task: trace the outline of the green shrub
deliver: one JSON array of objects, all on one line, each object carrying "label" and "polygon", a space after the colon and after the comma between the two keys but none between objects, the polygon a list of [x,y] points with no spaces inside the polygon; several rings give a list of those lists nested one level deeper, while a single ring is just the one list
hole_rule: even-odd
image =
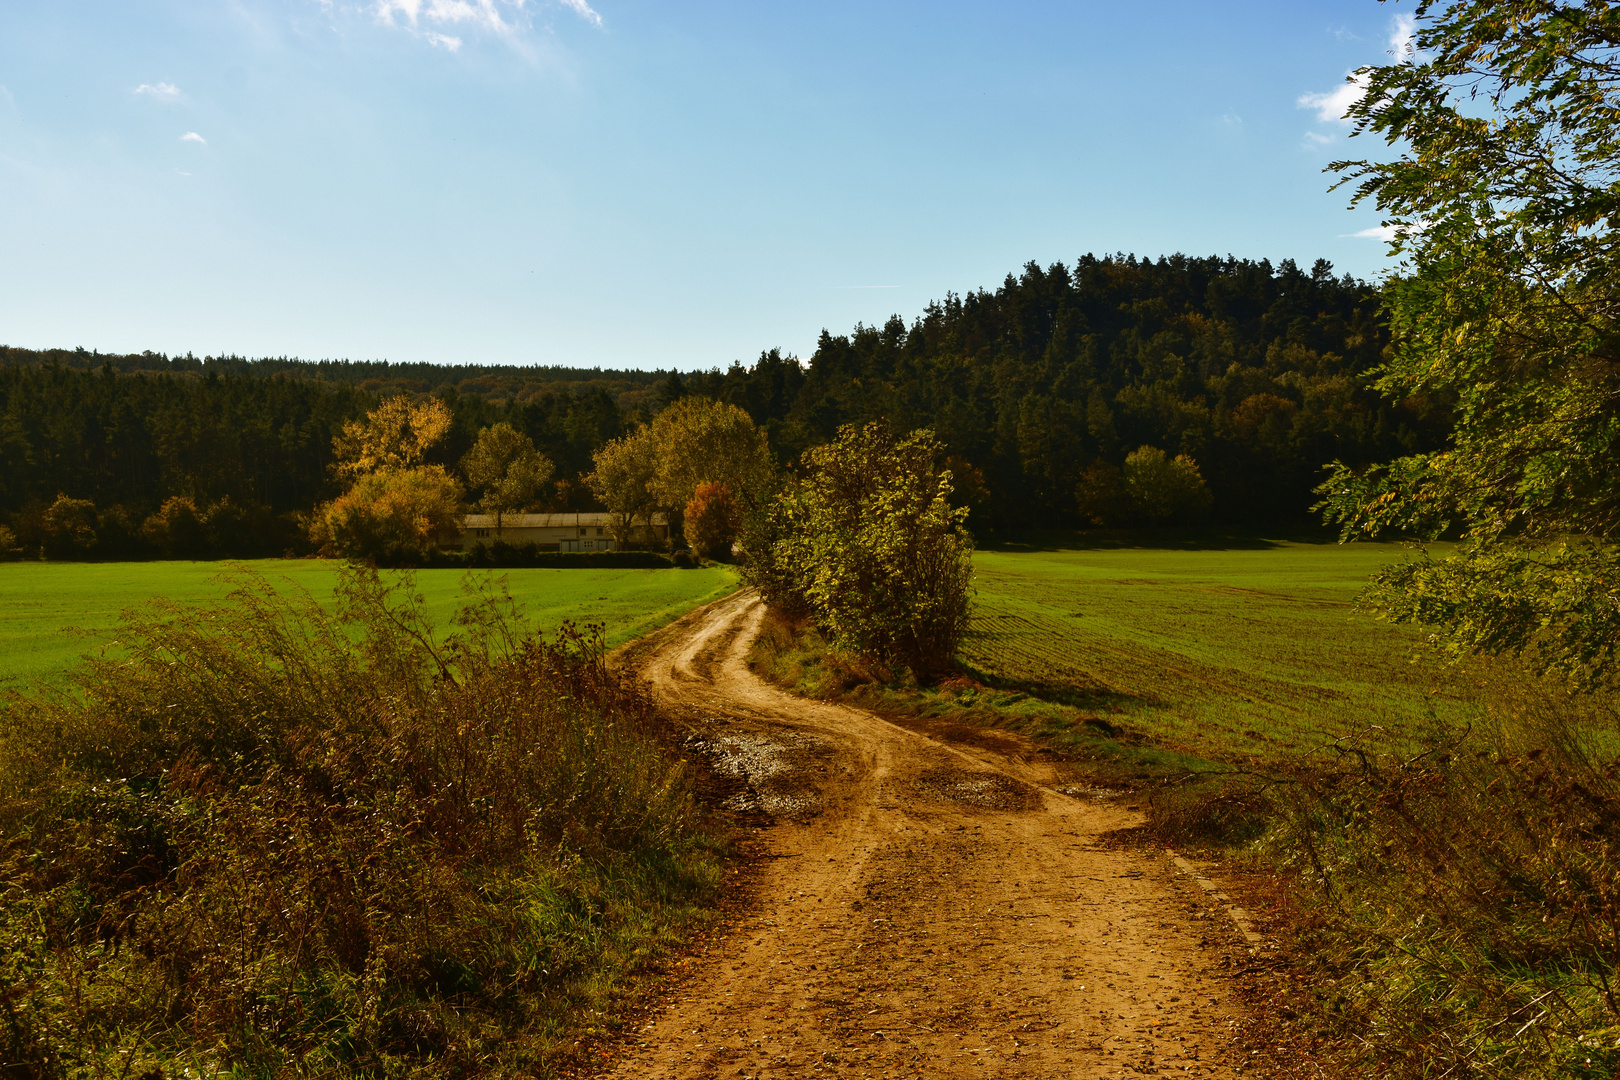
[{"label": "green shrub", "polygon": [[684,777],[658,750],[658,721],[646,699],[607,670],[599,637],[567,629],[554,641],[523,636],[506,595],[487,589],[472,593],[451,639],[437,639],[409,585],[385,588],[374,571],[347,570],[340,584],[341,610],[332,617],[310,600],[286,601],[264,581],[244,577],[228,602],[198,609],[168,609],[124,627],[122,657],[91,662],[70,692],[7,696],[0,708],[0,992],[10,1012],[0,1018],[0,1052],[27,1076],[212,1072],[367,1075],[549,1072],[582,1012],[603,1006],[618,980],[698,913],[718,873]]},{"label": "green shrub", "polygon": [[972,542],[961,523],[967,511],[950,507],[950,474],[935,467],[942,448],[930,432],[920,431],[898,439],[882,424],[843,427],[836,442],[804,453],[804,477],[784,490],[748,541],[750,578],[770,602],[788,610],[808,610],[836,646],[881,666],[909,670],[918,681],[927,681],[952,663],[967,625]]},{"label": "green shrub", "polygon": [[1130,506],[1136,517],[1152,524],[1201,521],[1208,515],[1213,501],[1195,461],[1185,454],[1172,458],[1156,446],[1143,446],[1127,455],[1123,470],[1123,479]]},{"label": "green shrub", "polygon": [[88,557],[95,549],[97,544],[95,504],[89,500],[73,499],[60,494],[55,501],[43,511],[39,523],[40,548],[48,559],[72,559]]}]

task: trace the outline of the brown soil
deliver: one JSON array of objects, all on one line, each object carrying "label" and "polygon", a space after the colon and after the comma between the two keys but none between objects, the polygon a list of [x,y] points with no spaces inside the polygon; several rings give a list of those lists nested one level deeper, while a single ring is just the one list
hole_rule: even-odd
[{"label": "brown soil", "polygon": [[722,778],[721,798],[738,814],[775,823],[762,837],[755,901],[708,961],[643,1018],[608,1075],[619,1077],[1119,1077],[1145,1075],[1239,1076],[1236,1038],[1246,1017],[1225,972],[1258,948],[1238,934],[1221,905],[1160,851],[1134,849],[1109,838],[1143,821],[1127,795],[1087,787],[1083,777],[1012,734],[950,725],[910,731],[863,711],[790,696],[758,679],[744,663],[764,608],[746,591],[694,613],[620,655],[694,731],[687,745]]}]

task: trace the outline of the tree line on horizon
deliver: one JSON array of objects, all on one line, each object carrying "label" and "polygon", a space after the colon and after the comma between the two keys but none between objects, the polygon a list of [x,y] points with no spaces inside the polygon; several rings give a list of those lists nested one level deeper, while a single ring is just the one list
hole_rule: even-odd
[{"label": "tree line on horizon", "polygon": [[[1449,426],[1448,402],[1428,395],[1385,400],[1363,375],[1383,359],[1388,340],[1378,290],[1317,262],[1308,273],[1293,263],[1173,256],[1155,260],[1115,255],[1026,268],[994,290],[947,296],[907,324],[899,317],[840,336],[824,331],[808,362],[769,349],[753,364],[689,373],[557,368],[176,358],[0,348],[0,514],[18,551],[52,549],[51,507],[63,497],[87,505],[77,534],[55,543],[57,554],[111,558],[181,554],[153,518],[171,498],[187,500],[201,526],[184,545],[188,554],[257,555],[304,550],[308,514],[341,492],[332,440],[393,392],[440,400],[453,420],[427,462],[453,468],[489,426],[508,423],[555,466],[535,509],[601,509],[588,481],[598,449],[638,429],[682,396],[706,397],[739,406],[766,434],[779,464],[790,465],[849,425],[882,421],[897,431],[933,430],[975,534],[994,538],[1041,529],[1193,522],[1248,524],[1304,521],[1326,461],[1368,465],[1441,446]],[[1178,501],[1132,498],[1137,477],[1157,470],[1187,490]]]}]

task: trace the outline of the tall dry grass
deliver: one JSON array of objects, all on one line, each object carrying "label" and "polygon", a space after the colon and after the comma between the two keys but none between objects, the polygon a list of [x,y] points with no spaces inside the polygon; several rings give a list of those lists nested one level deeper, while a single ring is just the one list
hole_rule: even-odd
[{"label": "tall dry grass", "polygon": [[1276,816],[1261,852],[1295,871],[1313,917],[1299,931],[1298,951],[1314,968],[1317,1007],[1306,1020],[1335,1038],[1344,1065],[1380,1077],[1612,1078],[1620,1072],[1620,739],[1613,700],[1571,696],[1502,664],[1477,669],[1480,720],[1467,730],[1435,726],[1401,749],[1392,749],[1386,732],[1349,736],[1265,791]]},{"label": "tall dry grass", "polygon": [[524,634],[510,599],[497,589],[473,590],[450,637],[437,637],[409,585],[386,587],[373,570],[346,570],[333,615],[306,597],[286,600],[264,580],[241,578],[228,601],[202,608],[161,610],[127,622],[121,652],[89,663],[68,691],[9,695],[0,706],[0,1068],[9,1077],[172,1075],[221,1071],[264,1076],[546,1074],[607,1006],[619,982],[700,914],[718,877],[717,860],[681,771],[659,751],[658,720],[645,698],[606,669],[599,636],[567,630],[551,641]]}]

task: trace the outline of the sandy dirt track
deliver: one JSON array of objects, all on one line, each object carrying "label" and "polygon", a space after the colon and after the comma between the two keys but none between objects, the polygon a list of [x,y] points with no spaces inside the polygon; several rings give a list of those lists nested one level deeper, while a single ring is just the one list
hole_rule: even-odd
[{"label": "sandy dirt track", "polygon": [[1220,960],[1248,949],[1220,908],[1164,855],[1106,843],[1104,834],[1140,823],[1140,815],[1105,793],[1086,793],[1035,748],[1001,732],[949,741],[897,726],[862,710],[804,700],[772,688],[749,671],[744,659],[765,612],[751,592],[742,592],[694,613],[627,651],[623,656],[694,733],[687,745],[733,782],[732,808],[770,819],[757,902],[718,954],[645,1021],[609,1074],[618,1077],[1131,1077],[1143,1075],[1236,1076],[1230,1043],[1243,1014],[1219,969]]}]

